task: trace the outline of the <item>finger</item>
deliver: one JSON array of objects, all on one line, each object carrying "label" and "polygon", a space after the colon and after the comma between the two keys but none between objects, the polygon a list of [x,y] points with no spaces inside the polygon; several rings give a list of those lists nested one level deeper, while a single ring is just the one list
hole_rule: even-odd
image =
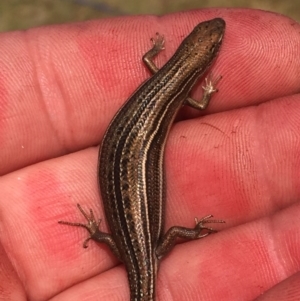
[{"label": "finger", "polygon": [[[153,28],[167,36],[166,51],[156,59],[160,67],[174,52],[183,37],[190,32],[194,25],[204,20],[220,16],[226,19],[227,25],[223,46],[214,68],[214,73],[224,75],[219,87],[221,93],[215,99],[211,106],[212,111],[229,109],[251,103],[259,103],[280,95],[291,94],[299,90],[299,60],[295,60],[299,55],[299,46],[298,25],[283,17],[258,11],[223,11],[221,16],[219,10],[206,10],[183,14],[167,16],[163,18],[143,17],[142,24],[140,17],[115,20],[39,28],[23,32],[1,34],[0,50],[2,55],[0,68],[5,75],[2,79],[1,110],[2,114],[1,141],[1,174],[46,159],[72,152],[99,143],[106,127],[114,114],[140,83],[149,77],[149,73],[141,62],[141,56],[151,47],[149,39],[153,34]],[[285,56],[281,55],[284,44]],[[197,86],[201,90],[201,82]]]},{"label": "finger", "polygon": [[96,275],[69,288],[49,300],[50,301],[65,301],[70,300],[74,301],[97,300],[99,299],[103,301],[118,300],[130,300],[129,289],[128,282],[126,278],[126,272],[123,266],[119,266],[104,272],[104,273]]},{"label": "finger", "polygon": [[[281,211],[273,216],[245,224],[200,240],[177,245],[169,256],[162,261],[158,281],[163,281],[163,293],[175,296],[173,300],[183,300],[187,299],[194,300],[253,300],[279,283],[299,271],[299,261],[300,257],[299,240],[300,229],[297,225],[299,224],[300,210],[299,203],[289,208]],[[194,297],[187,298],[187,294]]]},{"label": "finger", "polygon": [[252,220],[270,214],[298,202],[300,198],[300,180],[299,176],[300,160],[299,156],[300,134],[300,99],[298,94],[265,103],[264,105],[245,108],[211,115],[178,123],[174,126],[166,147],[167,203],[166,212],[177,212],[177,216],[167,215],[167,225],[172,226],[176,221],[184,224],[191,223],[197,212],[198,218],[212,213],[216,219],[224,219],[228,222],[232,221],[236,224]]},{"label": "finger", "polygon": [[300,42],[299,31],[300,25],[296,22],[288,18],[277,15],[276,17],[273,13],[267,14],[254,10],[234,10],[232,14],[226,15],[226,31],[222,48],[217,62],[219,67],[217,70],[223,77],[218,86],[220,91],[217,95],[218,99],[211,102],[210,109],[214,112],[258,104],[274,99],[285,96],[292,95],[300,91],[300,85],[299,81],[300,73],[300,63],[298,59],[300,52]]},{"label": "finger", "polygon": [[300,299],[300,292],[299,288],[300,276],[300,272],[298,272],[284,280],[274,287],[272,288],[264,294],[260,296],[256,299],[253,301],[283,301],[281,300],[288,301],[296,301]]}]

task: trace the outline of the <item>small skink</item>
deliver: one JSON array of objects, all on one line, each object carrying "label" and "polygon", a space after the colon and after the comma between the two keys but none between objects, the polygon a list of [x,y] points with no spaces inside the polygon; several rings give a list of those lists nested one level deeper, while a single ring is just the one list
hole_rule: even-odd
[{"label": "small skink", "polygon": [[197,109],[206,109],[212,94],[216,91],[213,83],[207,82],[202,100],[196,101],[189,97],[189,93],[199,77],[205,73],[217,55],[220,48],[225,30],[225,20],[218,18],[212,20],[200,23],[194,29],[183,41],[173,56],[161,69],[157,68],[152,59],[164,48],[164,38],[157,34],[153,40],[153,47],[143,57],[143,61],[154,75],[140,86],[121,108],[114,117],[107,129],[100,148],[98,166],[98,179],[106,217],[111,234],[100,232],[99,227],[100,221],[96,220],[91,209],[89,215],[78,205],[80,210],[87,220],[89,224],[73,223],[61,221],[59,223],[83,227],[89,231],[90,236],[84,243],[85,248],[89,239],[106,243],[117,257],[124,263],[127,271],[130,288],[130,301],[154,301],[158,264],[161,258],[171,250],[177,238],[192,239],[202,238],[216,231],[211,228],[205,227],[205,223],[224,222],[220,220],[211,220],[212,214],[197,221],[193,229],[176,226],[172,227],[165,233],[164,228],[165,202],[165,190],[164,151],[169,131],[177,113],[184,104]]}]

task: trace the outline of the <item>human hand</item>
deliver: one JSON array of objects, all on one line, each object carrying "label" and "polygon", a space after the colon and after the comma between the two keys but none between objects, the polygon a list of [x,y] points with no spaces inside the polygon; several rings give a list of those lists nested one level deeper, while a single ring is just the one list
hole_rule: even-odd
[{"label": "human hand", "polygon": [[[81,246],[88,233],[83,230],[59,225],[58,220],[80,221],[82,217],[74,204],[79,203],[86,209],[93,208],[103,220],[101,230],[107,231],[97,184],[97,147],[109,122],[117,110],[143,80],[149,78],[149,73],[141,62],[141,57],[151,46],[149,40],[157,30],[166,37],[166,50],[156,58],[160,66],[173,54],[181,41],[198,22],[218,17],[224,18],[227,24],[224,40],[220,53],[210,72],[223,77],[218,86],[220,92],[213,97],[203,117],[193,109],[184,108],[171,131],[166,150],[167,191],[166,230],[173,225],[192,226],[195,218],[213,213],[216,218],[226,220],[226,224],[216,225],[223,231],[204,239],[180,244],[161,262],[157,284],[158,300],[274,300],[283,294],[282,300],[298,300],[300,295],[298,287],[300,254],[299,239],[300,195],[299,158],[300,126],[300,105],[298,92],[300,88],[300,45],[299,24],[282,16],[254,10],[205,10],[167,16],[163,18],[141,17],[95,21],[70,25],[54,26],[1,35],[0,70],[2,141],[0,193],[0,296],[9,300],[129,300],[129,290],[125,271],[107,247],[90,241],[88,250]],[[202,85],[200,81],[192,96],[199,99]],[[293,290],[293,295],[284,295]]]}]

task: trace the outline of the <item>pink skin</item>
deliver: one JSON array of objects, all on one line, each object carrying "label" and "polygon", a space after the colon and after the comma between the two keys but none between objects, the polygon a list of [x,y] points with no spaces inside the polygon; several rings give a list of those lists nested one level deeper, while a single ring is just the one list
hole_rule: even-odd
[{"label": "pink skin", "polygon": [[[141,57],[151,46],[150,39],[157,31],[165,36],[166,48],[156,60],[159,67],[172,55],[182,39],[199,22],[217,17],[225,18],[227,24],[223,45],[217,60],[211,71],[214,76],[223,76],[207,110],[203,113],[184,107],[171,131],[166,150],[167,194],[166,229],[173,225],[194,226],[194,218],[212,214],[218,219],[224,219],[228,223],[211,225],[222,232],[203,239],[180,244],[161,262],[157,284],[157,300],[164,300],[270,300],[300,300],[300,262],[300,155],[300,60],[300,25],[285,17],[256,10],[222,10],[218,9],[168,15],[162,18],[146,17],[119,18],[40,28],[22,32],[4,33],[0,35],[0,174],[0,299],[19,301],[24,300],[129,300],[129,290],[125,271],[107,247],[90,241],[88,250],[81,247],[88,233],[83,229],[58,225],[57,220],[85,222],[75,204],[79,202],[84,209],[93,208],[96,216],[103,219],[100,229],[107,230],[96,179],[98,145],[111,118],[120,106],[149,74],[141,62]],[[200,98],[202,85],[200,81],[193,93],[193,98]]]}]

